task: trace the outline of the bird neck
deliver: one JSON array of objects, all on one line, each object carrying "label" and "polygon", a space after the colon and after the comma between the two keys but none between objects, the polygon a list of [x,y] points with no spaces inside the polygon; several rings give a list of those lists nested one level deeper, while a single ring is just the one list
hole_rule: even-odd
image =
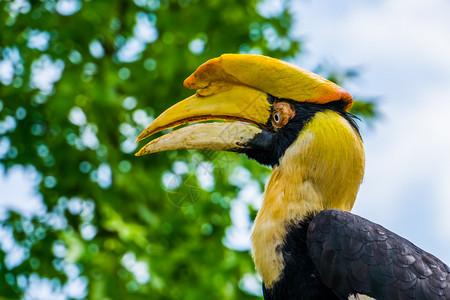
[{"label": "bird neck", "polygon": [[301,132],[296,140],[286,151],[273,171],[265,190],[263,204],[256,218],[252,237],[253,243],[253,254],[256,266],[266,285],[270,287],[279,277],[284,266],[282,254],[276,249],[283,245],[287,227],[304,219],[307,215],[316,213],[325,209],[335,208],[350,211],[353,206],[364,172],[364,153],[362,141],[357,130],[353,128],[347,120],[335,112],[327,110],[316,114]]},{"label": "bird neck", "polygon": [[[318,112],[313,119],[304,128],[297,139],[286,151],[273,171],[265,191],[264,204],[271,210],[291,204],[297,206],[295,212],[301,217],[309,213],[334,208],[350,211],[353,206],[358,190],[363,178],[364,170],[364,151],[362,141],[358,133],[345,118],[332,111]],[[289,216],[284,216],[285,221]]]}]

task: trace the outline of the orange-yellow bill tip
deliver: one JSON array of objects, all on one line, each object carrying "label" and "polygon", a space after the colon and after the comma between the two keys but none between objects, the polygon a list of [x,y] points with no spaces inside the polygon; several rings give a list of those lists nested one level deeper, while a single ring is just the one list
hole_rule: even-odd
[{"label": "orange-yellow bill tip", "polygon": [[224,82],[234,84],[246,85],[265,92],[279,98],[289,99],[301,102],[312,102],[322,104],[333,101],[339,100],[343,100],[348,103],[347,110],[351,108],[353,101],[351,96],[346,90],[318,75],[292,64],[276,59],[259,55],[235,54],[225,54],[217,58],[212,59],[203,64],[191,75],[184,82],[184,86],[191,89],[198,89],[201,94],[203,89],[208,90],[213,86]]}]

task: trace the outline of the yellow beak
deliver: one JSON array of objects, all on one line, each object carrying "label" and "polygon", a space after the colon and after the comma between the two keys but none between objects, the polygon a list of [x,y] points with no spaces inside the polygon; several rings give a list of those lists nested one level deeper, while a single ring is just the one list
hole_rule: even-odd
[{"label": "yellow beak", "polygon": [[202,65],[190,76],[184,82],[185,87],[197,90],[196,94],[176,104],[165,111],[149,126],[141,133],[137,139],[139,141],[157,132],[184,124],[202,121],[222,120],[235,122],[198,124],[182,128],[160,137],[150,142],[141,149],[136,155],[143,155],[163,151],[181,149],[202,149],[232,151],[240,151],[247,148],[271,150],[269,146],[273,134],[267,131],[270,127],[272,108],[269,98],[269,94],[281,99],[289,99],[295,101],[322,104],[333,101],[342,100],[347,103],[347,111],[352,106],[352,98],[348,92],[335,84],[313,73],[280,60],[257,55],[225,54],[218,58],[212,59]]},{"label": "yellow beak", "polygon": [[154,140],[145,145],[136,155],[143,155],[163,151],[181,149],[203,149],[229,151],[239,151],[239,149],[245,148],[247,143],[256,135],[262,132],[269,120],[271,112],[271,105],[267,98],[267,94],[258,90],[249,87],[236,85],[221,85],[214,94],[203,96],[196,94],[176,104],[165,111],[148,127],[141,133],[137,139],[139,141],[162,130],[175,127],[179,125],[201,121],[217,120],[234,121],[241,121],[231,123],[227,122],[200,124],[184,127]]}]

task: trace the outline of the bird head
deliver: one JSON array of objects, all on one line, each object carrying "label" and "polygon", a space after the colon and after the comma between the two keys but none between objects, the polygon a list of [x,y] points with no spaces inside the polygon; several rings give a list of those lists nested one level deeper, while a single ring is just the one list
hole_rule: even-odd
[{"label": "bird head", "polygon": [[[337,85],[313,73],[283,61],[259,55],[226,54],[206,62],[184,81],[184,87],[197,90],[194,95],[173,105],[156,118],[138,137],[137,142],[165,129],[173,128],[185,124],[196,123],[175,130],[147,143],[136,155],[143,155],[157,152],[180,149],[203,149],[244,153],[261,164],[272,166],[274,170],[272,176],[274,182],[267,185],[266,196],[270,193],[270,186],[274,187],[273,193],[296,196],[300,193],[295,186],[311,183],[320,197],[319,204],[311,209],[336,208],[350,210],[362,179],[364,164],[364,153],[360,136],[354,121],[348,111],[352,105],[352,98],[349,93]],[[280,180],[284,185],[276,187]],[[292,189],[287,189],[285,185],[292,185]]]}]

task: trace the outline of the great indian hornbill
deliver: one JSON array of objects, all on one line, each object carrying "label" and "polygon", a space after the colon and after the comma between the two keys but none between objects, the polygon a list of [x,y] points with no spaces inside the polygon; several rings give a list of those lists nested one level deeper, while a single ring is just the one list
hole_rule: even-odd
[{"label": "great indian hornbill", "polygon": [[348,92],[328,80],[291,64],[265,56],[226,54],[205,63],[183,82],[186,88],[197,89],[196,94],[176,104],[165,111],[138,137],[139,141],[157,132],[183,124],[204,121],[225,120],[218,122],[200,123],[178,129],[151,141],[140,150],[137,155],[177,149],[208,149],[244,153],[261,164],[272,166],[273,171],[266,187],[262,206],[256,218],[252,236],[253,246],[252,253],[256,267],[263,278],[264,299],[344,299],[361,294],[380,299],[450,299],[450,268],[437,258],[381,226],[349,212],[353,205],[364,174],[364,151],[361,137],[352,115],[347,112],[352,105],[352,98]]}]

